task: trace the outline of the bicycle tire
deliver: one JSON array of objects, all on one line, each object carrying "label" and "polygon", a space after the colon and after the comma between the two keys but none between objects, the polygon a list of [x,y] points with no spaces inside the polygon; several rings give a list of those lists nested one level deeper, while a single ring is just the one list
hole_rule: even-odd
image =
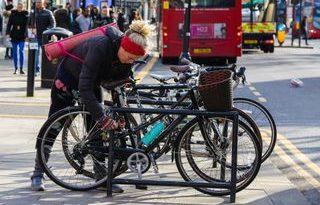
[{"label": "bicycle tire", "polygon": [[[93,189],[99,187],[105,183],[107,179],[107,174],[103,173],[104,177],[97,179],[97,180],[87,176],[83,175],[74,178],[75,180],[80,179],[85,181],[85,183],[81,184],[77,182],[73,184],[71,182],[71,177],[67,178],[70,182],[65,181],[63,175],[60,179],[53,171],[58,170],[55,166],[59,167],[59,160],[55,161],[54,159],[50,160],[53,157],[51,152],[49,157],[46,158],[46,154],[44,150],[48,147],[48,143],[52,143],[51,147],[54,151],[53,145],[57,144],[57,149],[61,146],[57,140],[58,136],[54,139],[50,139],[48,133],[52,132],[55,126],[56,126],[68,117],[77,115],[81,112],[86,112],[80,107],[69,107],[61,110],[49,117],[40,130],[38,136],[40,142],[38,145],[37,152],[40,161],[40,165],[45,173],[52,181],[61,186],[68,189],[78,191],[85,191]],[[75,168],[67,161],[68,165],[72,167],[63,168],[62,166],[61,170],[72,172]],[[115,160],[114,169],[114,173],[121,165],[121,160]],[[62,161],[61,156],[66,153],[58,153],[58,159]],[[52,165],[47,163],[49,160],[52,161]],[[61,133],[62,128],[57,132]],[[90,157],[94,160],[95,157],[89,156]],[[93,166],[93,164],[89,164],[88,166]],[[106,172],[107,171],[105,166],[104,168]],[[105,161],[103,164],[107,164]],[[77,176],[79,174],[74,174]],[[96,149],[96,147],[92,149]],[[60,151],[63,152],[63,150]]]},{"label": "bicycle tire", "polygon": [[[233,100],[234,106],[242,110],[252,118],[256,123],[260,131],[260,133],[264,133],[262,139],[263,139],[262,148],[262,162],[264,162],[272,153],[276,143],[277,137],[277,130],[275,122],[271,114],[266,107],[254,100],[245,98],[234,98]],[[258,109],[259,113],[258,114],[257,110],[255,114],[254,108]],[[244,104],[241,107],[240,104]]]},{"label": "bicycle tire", "polygon": [[[249,135],[254,147],[255,156],[254,159],[254,165],[249,173],[248,171],[246,178],[241,180],[237,178],[237,182],[236,189],[237,192],[247,187],[254,179],[258,173],[261,165],[261,145],[256,135],[246,123],[239,121],[239,125],[245,129]],[[184,180],[189,181],[194,181],[187,173],[183,165],[181,154],[180,152],[183,145],[184,141],[183,141],[185,137],[191,137],[192,135],[190,132],[193,127],[199,123],[200,118],[195,118],[186,125],[181,132],[178,140],[175,144],[175,151],[174,153],[177,167],[180,174]],[[188,163],[191,168],[190,170],[194,172],[201,180],[209,182],[213,182],[215,181],[220,182],[224,180],[218,179],[213,179],[212,177],[208,176],[200,170],[198,166],[194,166],[188,157]],[[230,194],[230,190],[224,189],[218,189],[198,188],[194,188],[203,193],[215,196],[219,196],[226,195]],[[200,179],[198,178],[195,180],[197,181]],[[190,141],[189,144],[190,146]]]}]

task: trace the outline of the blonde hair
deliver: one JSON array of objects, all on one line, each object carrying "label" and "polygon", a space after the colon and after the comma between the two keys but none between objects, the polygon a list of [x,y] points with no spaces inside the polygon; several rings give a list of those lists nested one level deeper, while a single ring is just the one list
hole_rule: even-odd
[{"label": "blonde hair", "polygon": [[148,39],[150,35],[151,31],[150,26],[144,21],[138,20],[134,20],[136,21],[132,21],[132,23],[129,27],[125,34],[127,36],[134,42],[141,46],[145,49],[147,49],[149,45],[149,43]]}]

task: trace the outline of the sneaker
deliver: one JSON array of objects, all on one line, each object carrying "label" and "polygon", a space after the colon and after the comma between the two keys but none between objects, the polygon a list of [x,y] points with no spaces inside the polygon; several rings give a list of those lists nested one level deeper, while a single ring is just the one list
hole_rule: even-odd
[{"label": "sneaker", "polygon": [[[112,193],[123,193],[124,191],[119,185],[113,184],[112,187]],[[97,188],[98,190],[103,191],[107,191],[106,185],[104,185],[102,186]]]},{"label": "sneaker", "polygon": [[44,182],[44,178],[40,176],[36,177],[34,177],[30,180],[32,180],[31,185],[32,192],[33,191],[44,191],[45,189]]},{"label": "sneaker", "polygon": [[23,70],[20,70],[20,74],[25,74]]}]

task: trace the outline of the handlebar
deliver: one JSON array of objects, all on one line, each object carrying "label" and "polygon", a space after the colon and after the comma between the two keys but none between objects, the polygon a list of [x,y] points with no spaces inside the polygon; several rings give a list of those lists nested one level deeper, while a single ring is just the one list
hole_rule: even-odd
[{"label": "handlebar", "polygon": [[234,73],[233,78],[234,81],[239,82],[240,79],[242,79],[242,83],[245,84],[246,80],[245,73],[246,68],[241,66],[238,70],[236,65],[234,64],[223,66],[216,66],[204,67],[192,62],[188,59],[182,58],[179,62],[183,65],[169,67],[174,72],[178,73],[178,78],[175,79],[175,82],[187,83],[185,82],[192,77],[196,76],[201,72],[208,72],[216,70],[229,70]]}]

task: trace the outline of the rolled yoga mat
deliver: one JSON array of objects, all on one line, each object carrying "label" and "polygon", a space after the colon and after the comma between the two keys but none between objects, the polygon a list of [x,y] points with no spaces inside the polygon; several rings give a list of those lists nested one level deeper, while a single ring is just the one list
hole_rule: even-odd
[{"label": "rolled yoga mat", "polygon": [[112,23],[104,26],[81,33],[61,40],[44,45],[44,47],[45,53],[49,61],[53,61],[52,60],[63,56],[68,55],[72,56],[68,51],[72,50],[75,46],[79,44],[92,37],[97,36],[105,35],[106,29],[108,27],[117,27],[117,23]]}]

